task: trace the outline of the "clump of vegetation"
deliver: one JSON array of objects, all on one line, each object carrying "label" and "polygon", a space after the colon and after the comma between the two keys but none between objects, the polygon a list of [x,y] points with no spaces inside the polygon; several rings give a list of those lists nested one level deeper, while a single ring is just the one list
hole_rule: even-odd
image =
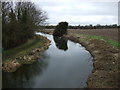
[{"label": "clump of vegetation", "polygon": [[4,45],[2,45],[4,49],[9,49],[14,47],[19,46],[27,42],[28,40],[33,38],[34,36],[34,31],[38,25],[42,24],[46,21],[47,17],[44,11],[40,9],[37,8],[34,3],[30,2],[15,2],[17,3],[9,2],[2,2],[2,32],[3,30],[2,35],[2,44]]},{"label": "clump of vegetation", "polygon": [[53,33],[54,36],[60,36],[60,37],[64,35],[65,34],[67,34],[68,23],[66,22],[60,22],[56,27],[56,28]]}]

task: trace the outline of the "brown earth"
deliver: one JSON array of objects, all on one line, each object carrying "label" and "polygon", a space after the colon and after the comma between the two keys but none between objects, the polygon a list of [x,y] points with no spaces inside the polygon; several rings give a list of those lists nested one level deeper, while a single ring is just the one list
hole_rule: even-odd
[{"label": "brown earth", "polygon": [[73,33],[86,34],[91,35],[102,36],[112,40],[118,41],[118,31],[120,30],[116,29],[69,29],[68,31],[69,33]]}]

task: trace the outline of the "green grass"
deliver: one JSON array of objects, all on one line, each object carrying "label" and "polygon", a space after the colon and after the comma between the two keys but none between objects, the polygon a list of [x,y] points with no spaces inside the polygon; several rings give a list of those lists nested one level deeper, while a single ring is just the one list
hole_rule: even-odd
[{"label": "green grass", "polygon": [[111,45],[119,48],[120,50],[120,43],[106,38],[106,37],[101,36],[89,35],[85,35],[87,38],[92,39],[97,39],[106,41],[107,43]]},{"label": "green grass", "polygon": [[35,36],[34,38],[30,40],[26,43],[20,46],[7,50],[3,51],[3,59],[2,57],[3,62],[7,60],[14,59],[14,58],[28,54],[30,51],[37,47],[44,47],[42,46],[46,43],[44,42],[47,42],[47,40],[41,36]]}]

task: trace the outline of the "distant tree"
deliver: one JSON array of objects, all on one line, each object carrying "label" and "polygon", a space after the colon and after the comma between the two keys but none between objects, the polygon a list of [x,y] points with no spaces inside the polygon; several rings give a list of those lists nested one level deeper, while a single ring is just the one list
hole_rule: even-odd
[{"label": "distant tree", "polygon": [[89,25],[90,29],[94,29],[93,28],[92,24]]},{"label": "distant tree", "polygon": [[56,28],[53,33],[54,36],[64,36],[62,35],[67,34],[68,23],[66,22],[60,22],[56,27]]},{"label": "distant tree", "polygon": [[99,25],[98,23],[96,26],[97,29],[100,29],[101,27],[100,23]]},{"label": "distant tree", "polygon": [[80,29],[81,26],[79,25],[78,24],[77,29]]},{"label": "distant tree", "polygon": [[118,28],[120,28],[120,25],[118,25]]},{"label": "distant tree", "polygon": [[112,27],[113,28],[117,28],[117,24],[113,24]]}]

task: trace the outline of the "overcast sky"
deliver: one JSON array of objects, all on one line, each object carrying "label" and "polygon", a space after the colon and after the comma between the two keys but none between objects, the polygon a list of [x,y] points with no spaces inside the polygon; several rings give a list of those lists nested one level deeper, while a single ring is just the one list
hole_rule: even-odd
[{"label": "overcast sky", "polygon": [[47,12],[49,20],[48,21],[50,25],[55,25],[59,22],[63,21],[67,21],[70,25],[83,25],[94,24],[92,25],[101,24],[118,24],[118,3],[116,2],[88,2],[87,0],[84,2],[80,0],[39,0],[41,1],[37,0],[31,0],[41,8]]}]

